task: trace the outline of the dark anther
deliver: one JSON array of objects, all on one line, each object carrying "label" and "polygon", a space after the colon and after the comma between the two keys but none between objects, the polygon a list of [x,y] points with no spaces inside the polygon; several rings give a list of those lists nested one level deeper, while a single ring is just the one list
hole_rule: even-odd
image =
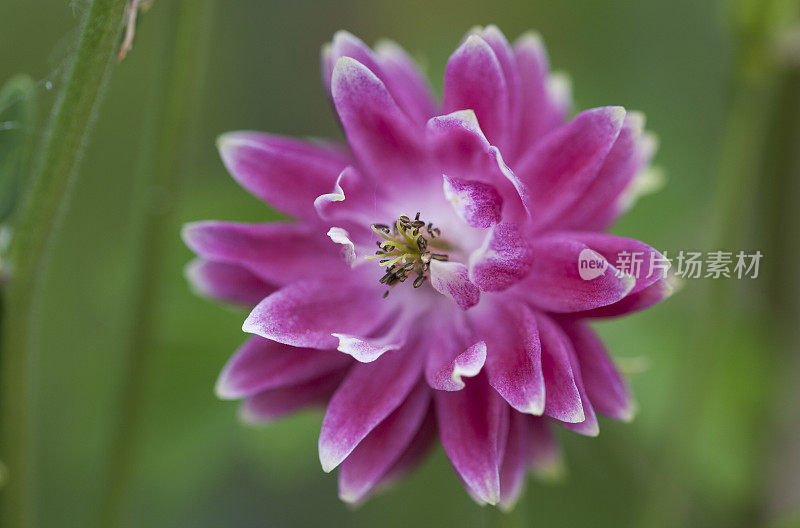
[{"label": "dark anther", "polygon": [[414,280],[413,285],[414,288],[419,288],[425,281],[427,277],[423,275],[420,275]]}]

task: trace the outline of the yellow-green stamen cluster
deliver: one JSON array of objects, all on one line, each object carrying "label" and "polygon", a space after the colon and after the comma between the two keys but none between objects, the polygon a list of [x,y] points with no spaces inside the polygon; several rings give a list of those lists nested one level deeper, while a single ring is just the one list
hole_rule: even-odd
[{"label": "yellow-green stamen cluster", "polygon": [[433,241],[440,236],[440,230],[431,224],[421,220],[418,212],[413,220],[405,215],[400,216],[396,222],[391,226],[384,224],[373,224],[370,228],[384,240],[377,242],[379,249],[375,254],[367,257],[371,259],[379,259],[379,264],[386,267],[386,273],[379,281],[391,288],[384,293],[385,298],[391,289],[396,285],[405,281],[411,273],[415,273],[416,277],[413,282],[414,288],[419,288],[426,280],[431,260],[448,261],[448,255],[441,253],[434,253],[429,250],[429,245],[447,247]]}]

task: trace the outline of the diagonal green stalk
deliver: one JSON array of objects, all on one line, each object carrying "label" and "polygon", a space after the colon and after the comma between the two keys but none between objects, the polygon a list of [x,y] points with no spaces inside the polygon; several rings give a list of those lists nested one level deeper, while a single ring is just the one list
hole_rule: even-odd
[{"label": "diagonal green stalk", "polygon": [[2,493],[1,525],[10,528],[35,526],[33,505],[34,489],[31,410],[33,397],[31,367],[35,358],[37,330],[41,323],[38,314],[50,249],[59,230],[59,220],[67,205],[70,186],[78,174],[76,170],[103,92],[120,32],[125,0],[92,0],[85,14],[76,50],[64,80],[64,86],[55,104],[35,167],[31,183],[14,227],[14,235],[9,255],[11,279],[7,291],[3,325],[2,385],[0,392],[2,399],[2,438],[0,455],[8,468],[8,482]]},{"label": "diagonal green stalk", "polygon": [[[164,12],[153,11],[151,15],[161,17],[164,40],[156,66],[148,117],[142,137],[142,155],[137,177],[138,195],[135,206],[134,249],[129,336],[122,351],[125,363],[115,430],[111,439],[106,481],[99,508],[99,526],[105,528],[123,524],[126,502],[134,480],[143,426],[150,366],[157,349],[155,334],[157,330],[159,291],[164,281],[163,263],[170,246],[179,243],[173,215],[180,199],[181,176],[185,168],[187,137],[196,111],[198,88],[202,74],[212,4],[212,0],[180,0],[163,4]],[[153,204],[153,190],[158,191],[159,203]]]}]

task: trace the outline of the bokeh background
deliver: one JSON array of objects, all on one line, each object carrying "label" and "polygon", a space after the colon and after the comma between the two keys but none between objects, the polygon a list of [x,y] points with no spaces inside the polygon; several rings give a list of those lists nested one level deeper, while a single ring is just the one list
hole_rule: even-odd
[{"label": "bokeh background", "polygon": [[[32,402],[35,428],[36,510],[40,526],[65,528],[101,525],[110,489],[123,495],[122,527],[397,526],[555,526],[632,527],[671,526],[800,527],[800,394],[796,324],[798,267],[790,248],[800,230],[792,204],[797,195],[798,161],[797,71],[767,67],[747,55],[761,40],[746,8],[770,3],[703,0],[394,1],[157,0],[140,19],[133,51],[114,68],[51,260],[39,332]],[[532,28],[544,36],[554,68],[571,76],[577,109],[613,104],[643,111],[661,144],[656,161],[668,178],[661,192],[644,197],[613,230],[674,254],[680,250],[762,250],[761,277],[748,281],[687,280],[678,294],[647,312],[597,325],[612,352],[629,375],[641,410],[632,425],[603,420],[597,440],[561,433],[567,470],[560,482],[530,481],[516,512],[509,517],[472,504],[439,447],[413,477],[355,510],[337,501],[335,476],[320,471],[316,445],[321,413],[313,410],[264,428],[244,427],[237,419],[236,403],[217,401],[212,390],[219,369],[242,340],[243,313],[194,296],[183,279],[183,267],[192,257],[179,238],[180,224],[204,218],[261,222],[278,216],[233,183],[217,157],[214,137],[228,130],[255,129],[297,136],[342,137],[320,84],[318,49],[339,29],[348,29],[369,43],[386,36],[402,44],[420,61],[438,92],[446,60],[468,27],[495,22],[511,39]],[[33,77],[39,132],[60,86],[85,7],[82,1],[4,0],[0,3],[0,84],[18,72]],[[128,441],[132,446],[122,485],[110,484],[109,464]],[[141,412],[116,432],[130,398],[142,400]]]}]

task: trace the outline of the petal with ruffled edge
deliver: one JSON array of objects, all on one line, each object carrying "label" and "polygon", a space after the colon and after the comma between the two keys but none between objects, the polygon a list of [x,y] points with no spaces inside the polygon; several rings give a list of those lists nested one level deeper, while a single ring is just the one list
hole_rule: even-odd
[{"label": "petal with ruffled edge", "polygon": [[[531,252],[534,256],[532,268],[526,279],[518,287],[531,302],[545,311],[558,312],[578,312],[612,304],[625,297],[636,284],[635,277],[623,274],[617,277],[617,270],[605,260],[603,256],[569,234],[556,234],[536,238],[531,243]],[[587,279],[581,278],[581,267],[586,262],[595,262],[598,276],[586,275]]]},{"label": "petal with ruffled edge", "polygon": [[484,244],[470,256],[469,263],[470,280],[483,291],[501,291],[511,286],[526,277],[534,264],[534,253],[517,225],[504,222],[495,226],[485,240]]},{"label": "petal with ruffled edge", "polygon": [[220,262],[210,261],[202,259],[195,259],[186,267],[185,274],[193,289],[199,294],[211,298],[238,305],[252,307],[256,305],[264,298],[275,291],[275,286],[269,284],[242,266]]},{"label": "petal with ruffled edge", "polygon": [[476,342],[465,349],[456,335],[445,332],[441,327],[430,333],[426,339],[426,356],[425,375],[429,385],[434,389],[448,391],[455,391],[463,389],[465,385],[463,378],[475,377],[483,368],[487,355],[487,347],[485,342],[481,341]]},{"label": "petal with ruffled edge", "polygon": [[337,61],[332,74],[332,95],[334,104],[350,146],[362,170],[385,187],[402,187],[423,177],[428,174],[427,153],[422,144],[421,127],[413,123],[398,106],[385,86],[377,76],[361,63],[349,57],[342,57]]},{"label": "petal with ruffled edge", "polygon": [[481,334],[487,342],[487,369],[489,382],[508,403],[519,412],[540,415],[544,412],[545,404],[545,384],[542,368],[541,346],[536,318],[532,310],[523,303],[507,302],[503,307],[492,307],[492,318],[482,316],[475,322],[481,330]]},{"label": "petal with ruffled edge", "polygon": [[457,214],[466,224],[476,228],[489,228],[502,221],[502,198],[496,189],[492,186],[482,182],[471,180],[463,180],[443,175],[443,187],[445,196],[452,205]]},{"label": "petal with ruffled edge", "polygon": [[514,44],[514,53],[522,85],[522,97],[520,143],[520,149],[523,153],[537,143],[539,139],[563,123],[569,113],[570,97],[568,90],[559,89],[560,85],[549,80],[549,62],[544,45],[540,37],[534,33],[524,33]]},{"label": "petal with ruffled edge", "polygon": [[330,400],[322,425],[319,440],[319,455],[323,470],[329,472],[341,463],[369,433],[401,404],[414,386],[419,377],[421,369],[421,358],[414,348],[387,352],[374,362],[356,364]]},{"label": "petal with ruffled edge", "polygon": [[347,457],[341,465],[338,474],[339,497],[346,502],[353,503],[360,501],[374,486],[404,452],[419,429],[428,409],[431,397],[431,391],[421,380],[409,394],[405,401],[368,434]]},{"label": "petal with ruffled edge", "polygon": [[443,96],[443,112],[448,113],[459,110],[472,109],[475,113],[482,129],[492,144],[503,145],[507,138],[510,106],[507,84],[500,62],[489,44],[479,36],[473,34],[467,37],[460,47],[451,55],[446,66]]},{"label": "petal with ruffled edge", "polygon": [[332,275],[346,271],[338,254],[337,246],[322,236],[318,227],[304,223],[284,223],[252,224],[216,221],[203,221],[186,224],[182,231],[182,237],[187,246],[200,256],[210,260],[240,265],[248,269],[267,282],[282,285],[323,273]]},{"label": "petal with ruffled edge", "polygon": [[376,289],[364,287],[364,278],[351,273],[349,282],[343,277],[336,281],[321,279],[312,279],[296,282],[286,286],[261,301],[248,316],[243,326],[244,331],[293,346],[327,349],[335,349],[339,343],[333,333],[367,336],[391,315],[391,303],[382,302],[380,294]]},{"label": "petal with ruffled edge", "polygon": [[453,301],[463,310],[467,310],[478,303],[480,299],[480,291],[477,286],[470,281],[468,268],[463,264],[456,262],[444,262],[433,260],[430,263],[430,276],[431,284],[433,288]]},{"label": "petal with ruffled edge", "polygon": [[493,186],[499,193],[503,200],[503,215],[508,220],[521,220],[527,218],[527,211],[524,207],[521,196],[527,194],[527,190],[511,169],[505,164],[498,148],[489,143],[480,126],[473,110],[466,109],[435,117],[428,121],[425,135],[427,144],[434,154],[440,172],[451,178],[456,178],[466,181],[479,181]]},{"label": "petal with ruffled edge", "polygon": [[364,177],[355,167],[348,166],[339,175],[331,191],[317,197],[314,201],[314,206],[318,213],[320,218],[326,221],[332,221],[349,227],[353,224],[366,226],[377,221],[376,213],[381,210],[385,199],[380,186],[376,182]]},{"label": "petal with ruffled edge", "polygon": [[536,316],[542,348],[542,366],[546,395],[544,414],[560,421],[573,424],[583,422],[586,418],[579,388],[577,384],[577,380],[571,364],[569,343],[566,337],[557,325],[549,317],[537,312]]},{"label": "petal with ruffled edge", "polygon": [[292,347],[256,336],[251,336],[236,352],[224,367],[218,379],[215,390],[218,397],[222,399],[239,399],[269,389],[297,384],[320,377],[325,373],[345,367],[351,362],[344,356],[334,351]]},{"label": "petal with ruffled edge", "polygon": [[570,122],[554,130],[545,137],[516,164],[515,173],[525,183],[528,193],[523,197],[536,228],[541,229],[551,224],[571,204],[581,196],[596,176],[620,132],[626,112],[622,107],[603,107],[582,112]]},{"label": "petal with ruffled edge", "polygon": [[312,205],[315,198],[330,189],[342,169],[351,162],[349,155],[342,148],[321,141],[307,142],[261,133],[244,131],[227,133],[219,137],[217,144],[222,160],[230,173],[245,189],[282,212],[299,218],[312,219],[317,217]]},{"label": "petal with ruffled edge", "polygon": [[498,505],[504,512],[512,510],[523,491],[530,459],[530,428],[528,424],[528,415],[511,411],[509,429],[504,457],[500,472],[500,500]]},{"label": "petal with ruffled edge", "polygon": [[562,328],[572,343],[580,368],[582,380],[587,394],[592,404],[599,412],[618,420],[627,422],[633,419],[635,411],[635,406],[631,393],[625,380],[617,369],[600,339],[590,327],[582,322],[564,320],[560,322]]},{"label": "petal with ruffled edge", "polygon": [[247,423],[258,424],[266,424],[310,406],[321,405],[327,402],[346,374],[347,368],[328,373],[321,377],[294,385],[265,390],[247,398],[240,407],[239,413],[242,420]]},{"label": "petal with ruffled edge", "polygon": [[490,387],[481,374],[475,378],[468,380],[464,389],[451,392],[437,391],[435,395],[440,438],[445,451],[457,472],[476,500],[496,505],[500,498],[500,478],[499,471],[503,456],[508,427],[508,417],[509,407]]}]

